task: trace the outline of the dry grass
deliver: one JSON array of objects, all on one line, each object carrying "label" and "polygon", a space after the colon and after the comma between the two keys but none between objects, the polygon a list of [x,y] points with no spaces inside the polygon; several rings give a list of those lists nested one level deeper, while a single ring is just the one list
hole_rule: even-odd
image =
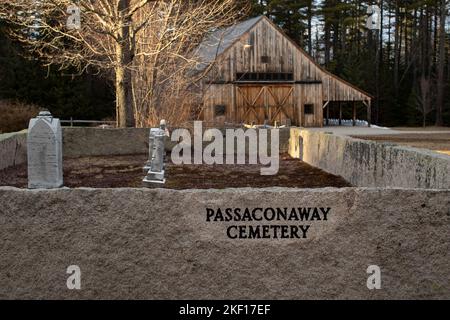
[{"label": "dry grass", "polygon": [[20,131],[27,128],[30,119],[38,115],[39,111],[38,107],[34,105],[29,105],[16,101],[4,100],[0,100],[0,133],[3,133]]}]

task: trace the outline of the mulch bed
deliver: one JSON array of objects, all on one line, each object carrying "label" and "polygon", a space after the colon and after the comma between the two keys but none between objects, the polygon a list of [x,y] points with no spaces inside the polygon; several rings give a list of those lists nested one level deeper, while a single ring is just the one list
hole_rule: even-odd
[{"label": "mulch bed", "polygon": [[[286,155],[282,155],[280,159],[280,168],[278,174],[274,176],[260,176],[260,165],[176,165],[169,163],[166,167],[166,174],[167,180],[165,185],[145,185],[142,181],[145,176],[143,166],[147,160],[147,155],[130,155],[128,156],[92,157],[87,157],[72,159],[64,159],[64,185],[71,188],[84,187],[100,188],[143,187],[150,187],[174,189],[217,189],[250,187],[254,188],[277,187],[293,187],[300,188],[347,187],[352,186],[342,178],[332,175]],[[27,188],[27,166],[25,164],[0,171],[0,186],[12,186],[22,188]]]}]

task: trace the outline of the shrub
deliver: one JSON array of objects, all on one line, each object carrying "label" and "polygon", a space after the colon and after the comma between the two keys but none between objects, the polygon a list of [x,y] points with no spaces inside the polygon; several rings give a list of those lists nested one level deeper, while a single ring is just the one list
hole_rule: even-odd
[{"label": "shrub", "polygon": [[37,116],[40,109],[35,105],[31,105],[22,103],[18,101],[4,100],[0,100],[0,133],[14,132],[22,130],[28,128],[28,124],[30,119]]}]

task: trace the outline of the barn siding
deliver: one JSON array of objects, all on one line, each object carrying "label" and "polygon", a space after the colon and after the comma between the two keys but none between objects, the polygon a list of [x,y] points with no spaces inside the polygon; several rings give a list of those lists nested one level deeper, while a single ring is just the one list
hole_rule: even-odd
[{"label": "barn siding", "polygon": [[[235,110],[234,103],[232,103],[234,95],[234,85],[230,84],[211,84],[206,90],[204,101],[204,120],[208,122],[215,122],[222,123],[226,122],[235,121]],[[219,105],[225,106],[225,117],[215,117],[215,106]]]}]

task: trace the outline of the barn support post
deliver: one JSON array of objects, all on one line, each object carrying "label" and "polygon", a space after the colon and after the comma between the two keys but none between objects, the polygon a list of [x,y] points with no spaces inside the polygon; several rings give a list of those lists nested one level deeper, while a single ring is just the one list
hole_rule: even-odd
[{"label": "barn support post", "polygon": [[339,100],[339,126],[343,125],[342,124],[342,118],[343,114],[342,109],[342,104]]},{"label": "barn support post", "polygon": [[368,127],[371,127],[371,100],[366,100],[368,101],[363,101],[364,104],[367,108],[367,117]]},{"label": "barn support post", "polygon": [[370,129],[371,125],[371,100],[368,100],[367,103],[367,116],[368,126]]},{"label": "barn support post", "polygon": [[231,87],[231,94],[232,114],[232,118],[235,123],[238,123],[238,118],[237,105],[236,98],[237,100],[236,89],[236,85],[232,84]]},{"label": "barn support post", "polygon": [[353,126],[356,126],[356,103],[354,100],[353,105]]},{"label": "barn support post", "polygon": [[329,125],[330,111],[330,104],[327,105],[326,116],[326,123],[327,127]]},{"label": "barn support post", "polygon": [[[322,108],[323,111],[326,107],[327,108],[325,118],[326,116],[326,125],[330,124],[329,123],[329,113],[328,113],[329,111],[328,110],[330,102],[330,100],[326,101]],[[322,120],[323,122],[323,119]]]}]

